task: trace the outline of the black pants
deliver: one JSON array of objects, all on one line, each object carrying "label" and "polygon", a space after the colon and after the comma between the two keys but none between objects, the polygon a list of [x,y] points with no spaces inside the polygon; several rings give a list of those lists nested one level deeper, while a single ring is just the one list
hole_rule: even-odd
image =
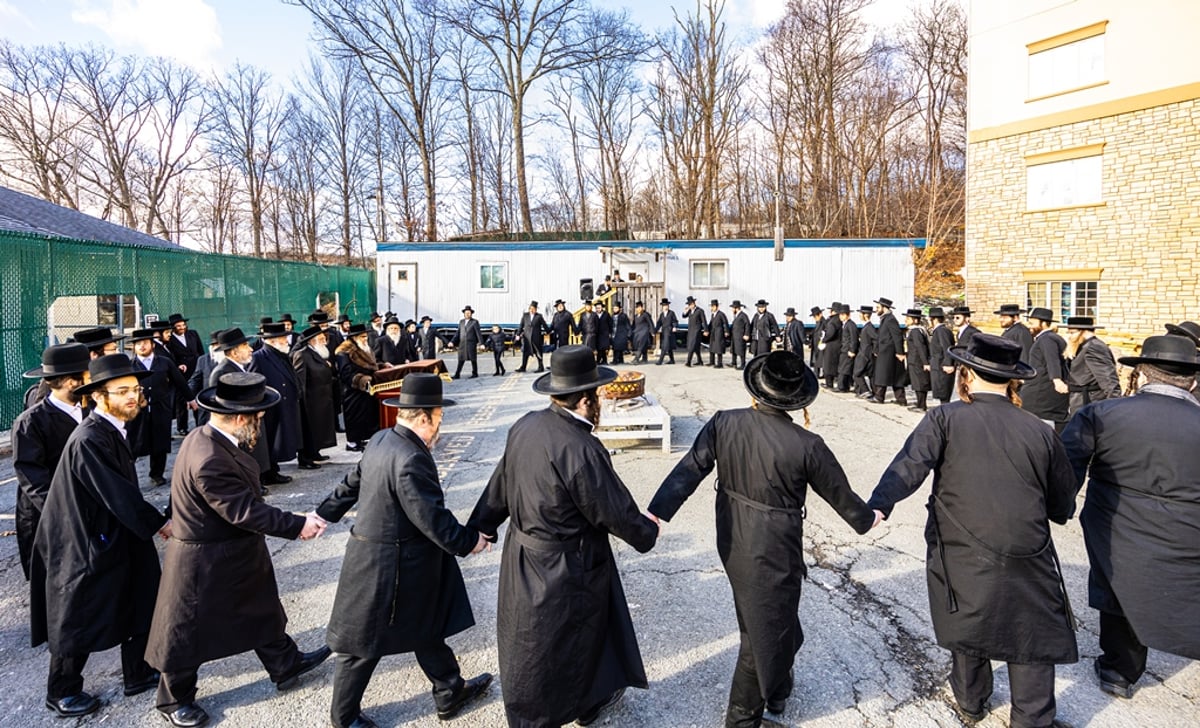
[{"label": "black pants", "polygon": [[[47,685],[47,699],[52,701],[82,693],[84,682],[82,673],[89,658],[88,654],[72,656],[60,656],[51,654]],[[154,669],[145,662],[144,655],[148,639],[148,633],[131,637],[121,644],[121,659],[124,685],[129,686],[145,680],[154,673]]]},{"label": "black pants", "polygon": [[[906,395],[905,388],[901,387],[893,387],[893,394],[895,403],[902,405],[906,404]],[[883,403],[886,398],[886,391],[887,387],[883,386],[876,386],[874,389],[874,399],[878,402]]]},{"label": "black pants", "polygon": [[731,349],[731,364],[738,369],[744,368],[746,361],[746,346],[744,341],[740,347],[735,344]]},{"label": "black pants", "polygon": [[[1008,663],[1010,690],[1012,698],[1010,725],[1014,728],[1041,728],[1051,726],[1056,713],[1056,705],[1054,691],[1055,667],[1051,664],[1026,664]],[[993,691],[993,674],[990,660],[952,652],[952,663],[949,681],[956,700],[966,711],[977,712],[985,706]]]},{"label": "black pants", "polygon": [[843,375],[839,375],[837,390],[840,392],[850,392],[853,386],[853,377],[847,373]]},{"label": "black pants", "polygon": [[697,365],[703,365],[703,360],[701,346],[698,341],[695,345],[689,347],[687,353],[686,364],[690,367],[694,355],[695,357]]},{"label": "black pants", "polygon": [[[754,653],[748,636],[743,630],[740,634],[740,646],[732,682],[725,724],[726,728],[752,728],[760,725],[765,707],[768,699],[762,695],[754,660]],[[790,679],[775,687],[770,697],[770,702],[783,702],[790,696],[793,686]],[[803,642],[803,635],[801,631],[798,642]]]},{"label": "black pants", "polygon": [[149,456],[149,470],[148,475],[151,477],[158,477],[160,478],[164,476],[168,452],[151,452]]},{"label": "black pants", "polygon": [[648,360],[648,352],[649,344],[645,343],[636,347],[635,355],[633,363],[635,364],[640,363],[646,363]]},{"label": "black pants", "polygon": [[[191,668],[163,673],[157,691],[156,708],[163,713],[170,713],[181,707],[195,702],[199,665]],[[301,652],[289,635],[285,634],[279,638],[254,650],[272,680],[278,682],[296,669],[302,658]]]},{"label": "black pants", "polygon": [[1148,649],[1139,641],[1130,624],[1124,616],[1100,611],[1100,627],[1099,642],[1103,653],[1097,660],[1101,668],[1117,672],[1132,684],[1138,681],[1145,671]]},{"label": "black pants", "polygon": [[495,367],[494,371],[498,374],[504,374],[506,371],[501,360],[502,352],[497,351],[493,351],[494,363]]},{"label": "black pants", "polygon": [[[362,658],[347,654],[338,654],[335,665],[331,715],[332,724],[339,728],[349,726],[361,713],[361,700],[380,658]],[[440,709],[450,704],[463,685],[458,662],[452,650],[443,641],[414,651],[414,655],[421,669],[433,685],[433,693],[436,704]]]},{"label": "black pants", "polygon": [[872,392],[872,388],[869,379],[866,375],[857,375],[854,377],[855,385],[855,392],[860,395],[870,393]]},{"label": "black pants", "polygon": [[595,353],[595,359],[597,364],[602,365],[607,364],[608,347],[604,347],[602,348],[598,348]]},{"label": "black pants", "polygon": [[620,365],[624,364],[624,355],[626,346],[620,346],[614,345],[612,349],[613,359],[613,365]]},{"label": "black pants", "polygon": [[660,355],[657,361],[657,364],[662,364],[665,357],[669,358],[669,364],[675,364],[674,355],[674,348],[672,345],[670,348],[662,347],[660,349]]},{"label": "black pants", "polygon": [[472,377],[477,376],[477,360],[476,353],[473,345],[468,350],[460,349],[456,371],[454,376],[457,377],[461,374],[465,363],[469,361],[471,365]]},{"label": "black pants", "polygon": [[540,347],[536,348],[529,346],[527,342],[522,348],[522,359],[520,369],[525,371],[530,355],[537,359],[538,371],[544,371],[543,356]]},{"label": "black pants", "polygon": [[719,352],[715,352],[710,347],[709,366],[716,368],[723,368],[723,351]]}]

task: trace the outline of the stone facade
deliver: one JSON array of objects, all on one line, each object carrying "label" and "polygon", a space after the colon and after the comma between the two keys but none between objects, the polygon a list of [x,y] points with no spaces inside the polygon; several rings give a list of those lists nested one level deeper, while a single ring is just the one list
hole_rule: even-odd
[{"label": "stone facade", "polygon": [[[1004,303],[1025,302],[1025,271],[1100,269],[1098,292],[1098,322],[1108,328],[1101,335],[1124,349],[1151,334],[1164,333],[1163,323],[1200,318],[1200,100],[1193,100],[969,144],[966,222],[966,301],[978,312],[977,321],[989,329],[997,323],[991,312]],[[1026,204],[1026,156],[1104,143],[1102,169],[1102,204],[1029,213]]]}]

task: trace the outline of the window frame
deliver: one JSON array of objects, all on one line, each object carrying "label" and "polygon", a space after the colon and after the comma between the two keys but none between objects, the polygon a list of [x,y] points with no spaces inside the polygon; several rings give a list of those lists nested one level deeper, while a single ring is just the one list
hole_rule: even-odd
[{"label": "window frame", "polygon": [[[729,290],[730,286],[730,259],[726,258],[702,258],[702,259],[689,259],[689,282],[691,290]],[[712,267],[715,263],[724,267],[724,285],[712,285]],[[708,275],[709,285],[700,285],[697,283],[696,270],[697,265],[703,265],[708,266]]]},{"label": "window frame", "polygon": [[[1052,272],[1024,277],[1026,308],[1043,307],[1051,310],[1059,322],[1063,321],[1070,316],[1090,316],[1100,321],[1101,282],[1098,276],[1056,275]],[[1038,290],[1038,298],[1034,297],[1034,289]],[[1069,302],[1069,307],[1063,306],[1064,302]]]},{"label": "window frame", "polygon": [[[509,293],[509,261],[486,260],[488,261],[477,261],[475,283],[477,293]],[[503,285],[500,287],[484,287],[483,271],[485,267],[489,267],[493,268],[497,267],[501,268],[501,274],[503,278]]]},{"label": "window frame", "polygon": [[[1026,104],[1108,84],[1107,71],[1106,32],[1108,21],[1106,20],[1027,44],[1028,58],[1026,66]],[[1084,62],[1094,54],[1099,56],[1099,71],[1087,76],[1087,72],[1092,65]],[[1055,85],[1054,76],[1063,74],[1067,69],[1075,75]],[[1099,50],[1084,48],[1084,44],[1097,46]]]}]

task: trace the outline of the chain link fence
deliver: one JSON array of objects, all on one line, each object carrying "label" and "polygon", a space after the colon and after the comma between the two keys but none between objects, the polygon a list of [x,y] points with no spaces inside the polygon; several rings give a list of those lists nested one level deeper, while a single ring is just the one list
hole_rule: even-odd
[{"label": "chain link fence", "polygon": [[301,330],[308,314],[320,306],[334,316],[344,313],[357,322],[365,322],[376,301],[375,271],[361,269],[201,253],[197,251],[89,242],[0,230],[0,289],[3,293],[0,322],[0,430],[7,430],[22,408],[23,391],[33,382],[22,377],[23,372],[39,365],[42,351],[50,344],[65,342],[76,330],[103,325],[126,333],[143,326],[148,315],[164,320],[172,313],[182,313],[206,344],[211,331],[234,326],[256,332],[261,317],[291,313]]}]

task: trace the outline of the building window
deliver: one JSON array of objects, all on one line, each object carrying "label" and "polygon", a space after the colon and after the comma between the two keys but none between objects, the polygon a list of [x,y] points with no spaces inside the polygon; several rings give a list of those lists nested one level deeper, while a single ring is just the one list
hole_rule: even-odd
[{"label": "building window", "polygon": [[725,289],[729,288],[728,279],[728,260],[701,260],[699,261],[691,261],[691,289]]},{"label": "building window", "polygon": [[119,295],[101,295],[96,297],[97,314],[96,319],[98,325],[124,331],[138,328],[138,318],[136,297]]},{"label": "building window", "polygon": [[1103,143],[1088,146],[1026,156],[1027,186],[1027,211],[1037,211],[1103,204],[1102,184],[1103,180]]},{"label": "building window", "polygon": [[1026,308],[1042,307],[1050,309],[1059,321],[1065,321],[1066,317],[1079,316],[1088,316],[1098,319],[1098,280],[1086,280],[1084,281],[1026,281]]},{"label": "building window", "polygon": [[504,262],[495,263],[491,262],[479,263],[479,291],[507,291],[507,272],[508,264]]},{"label": "building window", "polygon": [[1105,33],[1107,21],[1029,44],[1028,79],[1029,102],[1048,97],[1094,87],[1105,83]]}]

